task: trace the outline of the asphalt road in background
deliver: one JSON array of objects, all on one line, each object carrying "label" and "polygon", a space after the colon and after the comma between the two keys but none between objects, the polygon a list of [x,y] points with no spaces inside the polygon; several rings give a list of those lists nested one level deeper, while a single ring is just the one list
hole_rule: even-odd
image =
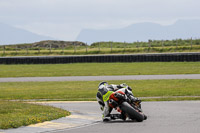
[{"label": "asphalt road in background", "polygon": [[120,133],[127,133],[131,132],[140,133],[200,133],[200,101],[165,101],[161,102],[143,102],[142,107],[144,112],[148,117],[148,119],[142,122],[129,121],[125,121],[117,120],[105,123],[101,119],[101,112],[99,106],[97,102],[45,102],[41,103],[69,110],[73,114],[70,116],[61,118],[57,120],[52,120],[54,121],[39,124],[31,125],[27,127],[21,127],[16,129],[12,129],[1,131],[0,132],[13,133],[30,133],[34,132],[57,133],[111,133],[115,132]]},{"label": "asphalt road in background", "polygon": [[30,81],[37,82],[54,81],[99,81],[116,80],[143,80],[160,79],[200,79],[200,74],[182,74],[180,75],[135,75],[117,76],[75,76],[57,77],[26,77],[8,78],[0,78],[0,82],[32,82]]}]

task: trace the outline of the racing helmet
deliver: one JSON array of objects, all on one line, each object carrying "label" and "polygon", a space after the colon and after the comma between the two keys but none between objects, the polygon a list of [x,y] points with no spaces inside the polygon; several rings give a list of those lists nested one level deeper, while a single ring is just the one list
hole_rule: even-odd
[{"label": "racing helmet", "polygon": [[99,82],[98,91],[99,92],[100,92],[102,96],[106,94],[108,92],[107,85],[108,87],[108,83],[106,82],[101,82],[100,84]]},{"label": "racing helmet", "polygon": [[100,88],[100,86],[105,85],[103,86],[108,86],[108,83],[104,81],[99,83],[98,88]]}]

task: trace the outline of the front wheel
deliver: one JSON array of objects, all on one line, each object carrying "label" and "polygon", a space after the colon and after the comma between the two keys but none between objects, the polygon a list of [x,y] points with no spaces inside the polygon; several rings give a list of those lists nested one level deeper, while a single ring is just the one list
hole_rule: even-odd
[{"label": "front wheel", "polygon": [[134,119],[135,119],[139,122],[142,122],[144,119],[144,115],[134,109],[131,105],[126,102],[123,102],[120,106],[122,107],[120,107],[122,111],[126,113],[129,117],[129,118],[133,120]]}]

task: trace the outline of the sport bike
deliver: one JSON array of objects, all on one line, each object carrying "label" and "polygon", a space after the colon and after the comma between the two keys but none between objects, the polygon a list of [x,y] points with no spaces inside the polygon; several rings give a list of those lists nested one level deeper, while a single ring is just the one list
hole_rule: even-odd
[{"label": "sport bike", "polygon": [[137,100],[133,101],[130,97],[126,95],[126,91],[124,92],[120,90],[117,91],[112,93],[109,98],[109,106],[112,108],[116,109],[121,114],[112,114],[110,115],[111,119],[121,119],[126,120],[127,118],[138,121],[138,122],[142,122],[142,121],[147,119],[147,116],[142,112],[141,105],[141,100]]}]

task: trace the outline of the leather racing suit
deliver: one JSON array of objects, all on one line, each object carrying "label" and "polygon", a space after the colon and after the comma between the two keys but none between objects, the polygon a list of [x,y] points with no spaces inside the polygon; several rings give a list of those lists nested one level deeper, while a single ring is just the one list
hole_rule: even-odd
[{"label": "leather racing suit", "polygon": [[132,89],[127,85],[123,83],[124,84],[116,85],[113,84],[109,85],[108,86],[107,82],[102,82],[99,84],[98,91],[96,97],[97,100],[100,106],[100,109],[103,111],[102,116],[103,121],[107,121],[110,120],[110,114],[112,110],[112,109],[109,105],[109,96],[114,92],[120,89],[121,91],[126,92],[126,95],[132,100],[130,101],[135,101],[140,99],[134,97],[132,91]]}]

